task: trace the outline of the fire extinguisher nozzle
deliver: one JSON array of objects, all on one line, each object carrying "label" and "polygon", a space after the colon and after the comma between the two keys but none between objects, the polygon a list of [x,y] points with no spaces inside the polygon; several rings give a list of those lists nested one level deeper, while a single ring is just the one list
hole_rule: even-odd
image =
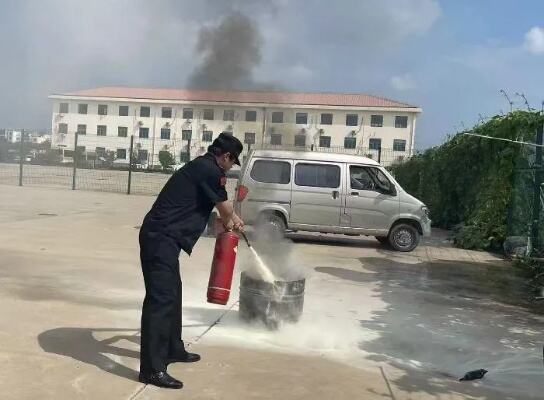
[{"label": "fire extinguisher nozzle", "polygon": [[240,233],[244,239],[247,245],[247,246],[251,248],[252,247],[246,235],[243,231],[240,231]]}]

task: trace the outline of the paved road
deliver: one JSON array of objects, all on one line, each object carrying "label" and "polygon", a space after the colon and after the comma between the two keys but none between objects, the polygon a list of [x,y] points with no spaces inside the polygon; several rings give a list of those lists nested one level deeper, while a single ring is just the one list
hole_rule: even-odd
[{"label": "paved road", "polygon": [[[264,398],[269,399],[355,399],[532,399],[541,398],[542,364],[541,334],[544,321],[525,300],[526,287],[509,266],[490,254],[452,249],[440,231],[411,254],[397,254],[381,247],[375,240],[300,234],[280,245],[258,244],[269,265],[297,270],[307,277],[304,313],[299,323],[269,332],[264,326],[243,324],[238,317],[238,273],[230,302],[225,308],[204,302],[214,239],[201,238],[192,257],[181,257],[184,305],[183,323],[184,337],[194,350],[203,353],[203,361],[193,365],[173,365],[168,370],[187,384],[181,394],[139,384],[136,380],[138,365],[139,323],[143,284],[138,263],[137,228],[154,197],[30,187],[5,186],[0,187],[0,252],[0,387],[2,399],[165,399],[169,398],[212,399]],[[484,380],[476,384],[456,382],[466,370],[482,367],[490,371]],[[240,245],[237,271],[253,266],[251,254]]]}]

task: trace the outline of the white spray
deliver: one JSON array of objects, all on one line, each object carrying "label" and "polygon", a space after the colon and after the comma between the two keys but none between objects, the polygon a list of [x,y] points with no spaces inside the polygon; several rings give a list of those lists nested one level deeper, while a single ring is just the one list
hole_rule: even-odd
[{"label": "white spray", "polygon": [[255,258],[257,262],[257,268],[259,273],[265,282],[273,283],[275,282],[275,278],[271,271],[270,270],[266,265],[253,247],[248,244],[251,251]]}]

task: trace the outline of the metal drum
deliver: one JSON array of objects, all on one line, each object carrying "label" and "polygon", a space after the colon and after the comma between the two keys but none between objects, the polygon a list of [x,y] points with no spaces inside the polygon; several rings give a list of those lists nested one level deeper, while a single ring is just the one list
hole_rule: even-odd
[{"label": "metal drum", "polygon": [[282,322],[297,322],[303,311],[305,282],[305,279],[290,281],[277,281],[273,284],[257,279],[253,278],[243,271],[241,275],[239,306],[239,314],[241,319],[245,321],[261,321],[270,329],[277,329]]}]

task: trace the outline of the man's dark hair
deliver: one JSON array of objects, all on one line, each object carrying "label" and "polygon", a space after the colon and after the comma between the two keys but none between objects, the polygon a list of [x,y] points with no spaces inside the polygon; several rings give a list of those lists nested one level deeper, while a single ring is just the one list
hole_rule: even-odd
[{"label": "man's dark hair", "polygon": [[227,152],[228,152],[219,147],[211,145],[209,147],[208,145],[207,151],[211,153],[216,156],[220,156]]}]

